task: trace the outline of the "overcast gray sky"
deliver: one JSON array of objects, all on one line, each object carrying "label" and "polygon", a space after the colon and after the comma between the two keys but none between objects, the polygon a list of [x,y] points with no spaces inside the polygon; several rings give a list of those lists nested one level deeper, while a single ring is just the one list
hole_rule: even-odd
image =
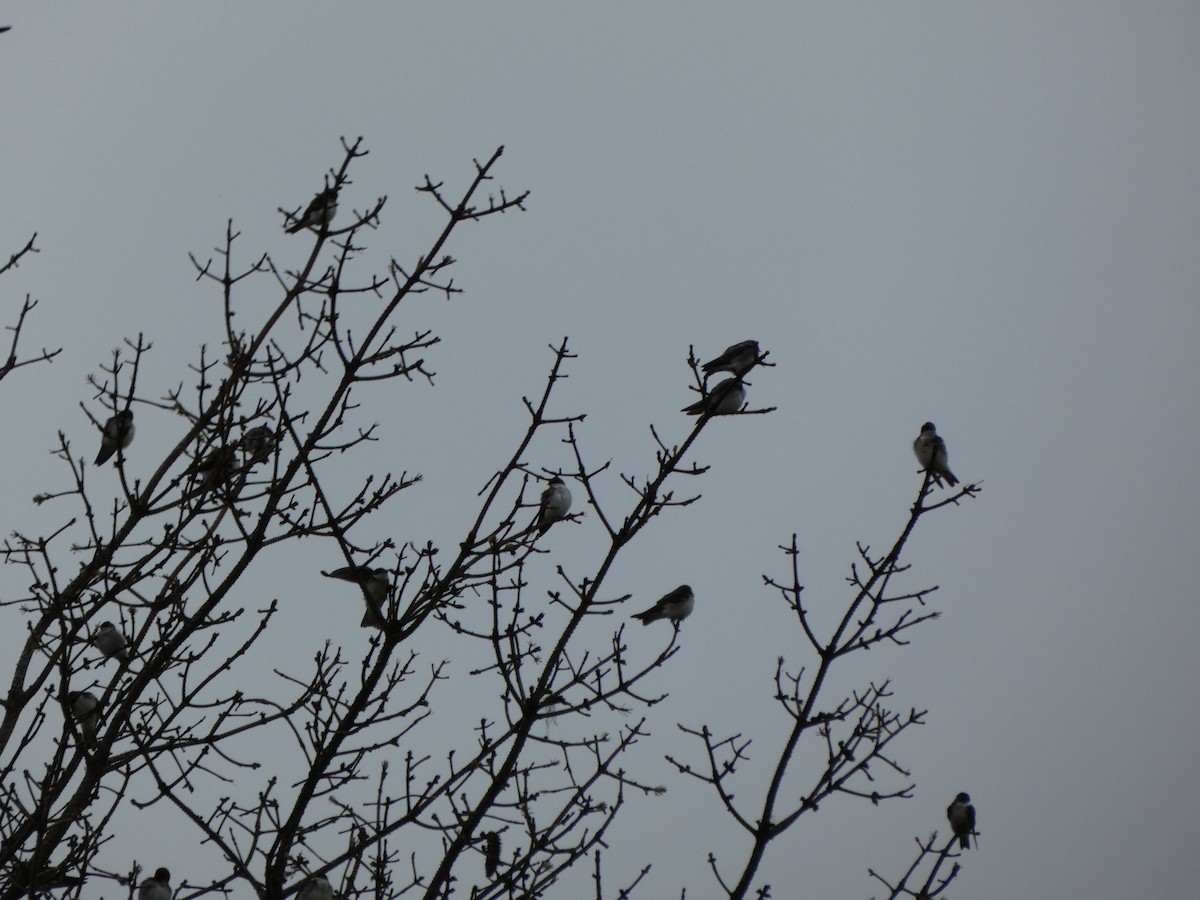
[{"label": "overcast gray sky", "polygon": [[[936,421],[960,479],[984,482],[982,499],[924,522],[910,548],[914,586],[937,583],[940,618],[904,650],[874,652],[843,675],[855,683],[895,675],[898,705],[929,708],[928,726],[909,733],[897,753],[918,782],[915,799],[874,808],[846,800],[830,804],[772,848],[762,874],[779,896],[862,897],[880,893],[865,868],[897,874],[959,789],[976,799],[982,842],[952,893],[957,898],[1183,896],[1194,891],[1200,781],[1195,774],[1198,608],[1192,563],[1197,541],[1197,347],[1200,342],[1200,4],[1038,3],[538,3],[8,4],[0,37],[1,255],[38,233],[41,253],[0,281],[0,318],[8,325],[27,291],[41,302],[24,340],[66,349],[55,363],[13,375],[0,388],[10,474],[0,487],[5,532],[53,527],[62,510],[32,507],[30,494],[62,483],[50,450],[60,428],[89,456],[96,437],[78,406],[92,372],[124,337],[142,331],[157,347],[141,377],[165,390],[185,379],[197,339],[220,340],[219,297],[194,279],[186,254],[209,255],[232,216],[247,260],[269,250],[282,265],[297,265],[308,242],[283,236],[278,208],[306,203],[341,156],[338,137],[363,135],[372,154],[356,166],[342,202],[362,209],[382,193],[391,199],[369,258],[375,271],[423,252],[439,218],[412,188],[426,174],[465,186],[475,158],[506,145],[497,180],[510,192],[532,190],[528,211],[464,230],[451,247],[464,297],[415,307],[405,327],[437,329],[437,387],[415,384],[390,398],[378,465],[423,472],[422,486],[367,527],[380,535],[451,542],[470,516],[472,498],[524,427],[521,395],[540,391],[553,344],[567,334],[580,356],[558,398],[564,412],[587,411],[581,435],[593,458],[641,475],[652,467],[651,421],[682,439],[689,342],[710,356],[734,341],[757,337],[777,365],[754,376],[749,399],[777,414],[713,422],[696,455],[712,468],[701,503],[657,524],[626,557],[612,584],[640,604],[687,580],[698,596],[679,656],[659,683],[673,695],[644,759],[671,790],[666,798],[636,798],[621,852],[633,874],[658,840],[649,895],[711,896],[704,858],[713,849],[732,867],[745,853],[711,796],[672,775],[661,754],[684,752],[674,721],[760,736],[745,790],[760,782],[780,725],[769,704],[775,656],[803,661],[801,638],[759,577],[787,573],[776,546],[798,533],[810,605],[838,609],[856,539],[880,548],[896,536],[919,482],[909,444],[926,418]],[[294,642],[363,642],[351,616],[320,617],[333,601],[292,567],[279,579],[256,571],[258,590],[313,612],[293,623]],[[181,878],[205,856],[153,824],[107,847],[114,869],[156,851]],[[554,587],[553,565],[595,562],[595,521],[558,532],[542,589]],[[171,446],[181,425],[139,419],[138,456]],[[546,441],[539,464],[567,468],[566,449]],[[305,547],[315,568],[338,564],[335,549]],[[0,592],[24,592],[23,572],[0,571]],[[666,640],[666,629],[638,631],[642,653]]]}]

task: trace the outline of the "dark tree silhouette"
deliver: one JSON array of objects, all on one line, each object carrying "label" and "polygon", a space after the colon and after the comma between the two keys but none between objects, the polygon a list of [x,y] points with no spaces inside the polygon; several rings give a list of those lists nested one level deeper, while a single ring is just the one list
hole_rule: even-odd
[{"label": "dark tree silhouette", "polygon": [[[49,350],[43,348],[37,355],[21,359],[18,353],[18,346],[27,317],[38,304],[27,295],[17,315],[16,323],[5,327],[11,334],[7,356],[0,365],[0,382],[16,369],[40,362],[49,362],[61,353],[61,349]],[[35,246],[37,235],[35,232],[24,247],[11,254],[9,258],[0,268],[0,277],[16,267],[26,255],[39,252]]]},{"label": "dark tree silhouette", "polygon": [[[428,176],[418,188],[444,215],[444,225],[415,263],[387,262],[386,274],[360,275],[366,236],[378,225],[386,197],[363,210],[283,209],[281,225],[312,246],[298,271],[282,270],[268,254],[241,265],[233,222],[215,259],[192,258],[198,275],[222,298],[224,347],[200,347],[188,382],[162,394],[140,378],[152,342],[139,333],[102,365],[85,412],[97,429],[96,443],[79,449],[58,433],[63,486],[34,499],[62,510],[62,526],[47,534],[12,533],[2,547],[10,582],[28,586],[0,601],[4,627],[27,629],[23,650],[3,667],[0,700],[0,898],[129,896],[163,861],[113,859],[105,849],[117,818],[152,806],[161,827],[191,835],[189,856],[205,863],[154,874],[143,891],[158,897],[169,877],[176,896],[326,897],[325,878],[339,897],[528,897],[578,892],[590,877],[595,896],[634,896],[648,869],[615,890],[603,887],[605,836],[635,796],[663,792],[625,767],[626,752],[648,732],[659,696],[647,680],[678,652],[679,628],[654,657],[637,666],[627,656],[625,625],[605,625],[629,597],[611,595],[607,578],[620,554],[657,515],[677,514],[700,496],[683,488],[708,469],[690,460],[713,416],[761,416],[773,408],[745,408],[741,387],[750,373],[769,379],[769,353],[741,348],[731,379],[709,384],[694,353],[689,359],[696,397],[683,441],[675,444],[650,427],[657,449],[648,475],[626,475],[617,500],[608,463],[594,464],[576,434],[583,415],[555,413],[551,401],[574,356],[565,338],[554,346],[545,386],[525,404],[526,428],[483,484],[476,513],[457,543],[363,541],[363,524],[422,477],[408,471],[363,474],[349,493],[344,486],[357,451],[376,437],[361,405],[378,383],[434,379],[426,360],[440,341],[431,330],[401,334],[401,305],[424,292],[457,295],[447,243],[457,230],[523,207],[528,193],[488,192],[502,148],[480,163],[459,196]],[[936,615],[925,607],[931,589],[900,591],[901,553],[919,519],[977,495],[973,484],[933,503],[928,475],[899,537],[882,557],[860,545],[845,616],[830,635],[816,634],[802,602],[796,538],[784,549],[792,565],[788,580],[765,579],[790,606],[815,660],[797,671],[780,659],[773,690],[791,731],[776,752],[768,790],[755,804],[735,803],[731,784],[746,760],[743,736],[718,737],[710,724],[680,726],[694,740],[695,760],[671,759],[681,774],[711,784],[721,808],[746,831],[748,850],[735,864],[710,858],[711,873],[726,896],[771,895],[755,876],[771,842],[834,793],[881,801],[913,792],[892,743],[925,713],[889,711],[887,681],[829,701],[825,678],[835,664],[880,643],[904,644],[908,633]],[[275,598],[255,610],[239,605],[237,585],[260,557],[300,540],[335,544],[346,563],[324,587],[363,595],[366,650],[325,645],[249,679],[239,676],[278,625]],[[496,699],[469,732],[430,728],[432,709],[455,704],[448,661],[419,662],[414,637],[437,631],[471,661],[472,696]],[[139,443],[111,437],[118,497],[103,502],[88,478],[102,429],[131,412],[137,427],[176,435],[162,460],[128,464]],[[528,570],[558,533],[583,515],[594,517],[607,541],[595,567],[584,573],[558,569],[554,585]],[[905,887],[933,846],[932,837],[891,895],[936,896],[958,871],[936,880],[948,843],[918,893]],[[323,204],[337,197],[364,151],[358,139],[327,178]],[[564,442],[574,463],[564,472],[529,463],[545,439]],[[586,721],[600,712],[621,713],[619,728],[579,735],[555,724]],[[33,303],[25,301],[2,376],[59,350],[17,362],[17,340]],[[807,783],[795,771],[802,754],[817,754],[824,772]],[[269,291],[278,297],[259,322],[243,326]],[[597,625],[608,630],[600,650],[592,636]]]}]

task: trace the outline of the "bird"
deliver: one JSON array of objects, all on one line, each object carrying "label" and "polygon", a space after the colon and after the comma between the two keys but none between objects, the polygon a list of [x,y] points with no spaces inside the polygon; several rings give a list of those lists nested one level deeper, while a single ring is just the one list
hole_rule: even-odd
[{"label": "bird", "polygon": [[134,416],[132,409],[126,409],[117,413],[106,421],[102,429],[101,446],[94,463],[97,466],[101,465],[114,455],[118,449],[124,450],[129,447],[134,437],[135,429],[133,420]]},{"label": "bird", "polygon": [[316,195],[305,210],[285,232],[292,234],[296,233],[303,229],[313,227],[323,229],[330,224],[337,210],[337,199],[338,189],[334,187],[327,187]]},{"label": "bird", "polygon": [[549,481],[548,485],[541,495],[537,519],[539,534],[545,534],[552,524],[564,518],[569,512],[572,501],[572,495],[561,477],[556,476]]},{"label": "bird", "polygon": [[348,581],[358,584],[363,592],[366,605],[366,610],[359,626],[383,629],[385,623],[383,606],[386,602],[391,588],[388,570],[383,568],[372,568],[368,566],[348,566],[329,572],[321,572],[327,577]]},{"label": "bird", "polygon": [[687,584],[680,586],[662,597],[650,608],[631,617],[641,621],[644,626],[661,619],[669,619],[677,628],[681,621],[690,615],[694,607],[694,592]]},{"label": "bird", "polygon": [[30,863],[24,860],[15,859],[10,870],[10,876],[14,884],[22,889],[22,896],[26,895],[31,887],[37,896],[43,892],[68,887],[77,887],[85,883],[85,877],[65,875],[64,865],[46,866],[36,873],[32,871]]},{"label": "bird", "polygon": [[971,804],[970,795],[961,791],[947,809],[947,817],[954,833],[958,837],[961,849],[970,849],[970,838],[975,832],[975,807]]},{"label": "bird", "polygon": [[919,435],[913,442],[914,453],[923,469],[930,472],[935,483],[941,487],[943,476],[951,487],[959,482],[948,467],[948,452],[943,439],[938,435],[933,422],[925,422]]},{"label": "bird", "polygon": [[154,875],[142,881],[138,889],[138,900],[171,900],[173,894],[170,882],[170,873],[167,868],[161,867],[155,871]]},{"label": "bird", "polygon": [[191,497],[208,492],[229,481],[236,468],[236,448],[231,445],[223,445],[212,449],[192,465],[189,470],[191,474],[199,476],[198,482],[187,495]]},{"label": "bird", "polygon": [[302,885],[297,895],[297,900],[332,900],[334,893],[331,885],[327,878],[321,875],[310,875]]},{"label": "bird", "polygon": [[275,449],[276,441],[274,430],[270,426],[263,424],[250,429],[244,432],[239,443],[240,447],[247,457],[247,465],[252,466],[267,460]]},{"label": "bird", "polygon": [[118,658],[123,661],[128,661],[129,655],[127,641],[123,633],[110,622],[105,620],[91,636],[91,642],[107,659]]},{"label": "bird", "polygon": [[95,746],[99,725],[99,701],[95,695],[90,692],[73,691],[67,694],[67,705],[72,716],[78,724],[80,732],[86,745]]},{"label": "bird", "polygon": [[690,415],[725,415],[739,412],[746,400],[745,387],[739,378],[731,378],[720,382],[710,391],[694,403],[680,410]]},{"label": "bird", "polygon": [[756,340],[747,340],[732,345],[717,357],[703,364],[702,371],[706,377],[719,372],[726,371],[738,378],[744,375],[759,361],[759,346]]},{"label": "bird", "polygon": [[485,872],[488,878],[494,877],[499,866],[501,854],[501,841],[498,833],[494,832],[489,832],[484,835],[485,846],[484,850],[485,856]]}]

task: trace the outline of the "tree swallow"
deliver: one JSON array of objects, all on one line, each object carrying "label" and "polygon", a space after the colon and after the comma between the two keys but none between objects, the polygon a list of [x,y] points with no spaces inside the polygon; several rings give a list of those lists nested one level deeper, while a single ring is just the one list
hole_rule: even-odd
[{"label": "tree swallow", "polygon": [[572,501],[571,494],[561,477],[556,476],[549,481],[547,487],[541,495],[537,520],[539,534],[545,534],[553,523],[562,519],[568,514]]},{"label": "tree swallow", "polygon": [[195,486],[188,492],[187,497],[193,497],[212,491],[230,480],[236,469],[236,448],[232,445],[223,445],[212,449],[190,467],[189,472],[197,477]]},{"label": "tree swallow", "polygon": [[91,637],[91,642],[108,660],[116,657],[123,661],[128,661],[129,655],[126,637],[110,622],[106,621],[101,624]]},{"label": "tree swallow", "polygon": [[102,430],[101,446],[95,461],[96,466],[101,465],[114,455],[118,449],[128,449],[134,437],[135,429],[133,421],[134,416],[131,408],[119,412],[107,420]]},{"label": "tree swallow", "polygon": [[303,884],[297,895],[297,900],[332,900],[334,893],[331,885],[326,877],[319,875],[310,875]]},{"label": "tree swallow", "polygon": [[746,392],[740,378],[730,378],[719,383],[698,401],[681,410],[690,415],[726,415],[740,411],[745,402]]},{"label": "tree swallow", "polygon": [[85,883],[85,878],[81,876],[70,876],[65,874],[63,865],[47,866],[35,874],[26,860],[14,859],[10,871],[12,881],[22,889],[21,896],[27,895],[31,887],[34,895],[39,896],[44,892],[67,887],[78,887]]},{"label": "tree swallow", "polygon": [[305,228],[315,227],[322,230],[331,223],[337,209],[337,187],[328,187],[316,195],[293,225],[286,229],[286,233],[293,234]]},{"label": "tree swallow", "polygon": [[631,617],[641,621],[644,626],[661,619],[669,619],[677,628],[679,623],[690,615],[694,607],[694,593],[688,585],[682,585],[661,598],[650,608]]},{"label": "tree swallow", "polygon": [[171,900],[173,894],[170,883],[170,873],[168,869],[161,867],[156,870],[154,875],[142,881],[138,889],[138,900]]},{"label": "tree swallow", "polygon": [[719,356],[703,364],[702,371],[706,377],[719,372],[726,371],[737,377],[744,376],[759,360],[759,344],[751,339],[731,345]]},{"label": "tree swallow", "polygon": [[501,856],[501,841],[498,833],[494,832],[489,832],[484,835],[485,872],[488,878],[494,878],[499,865]]},{"label": "tree swallow", "polygon": [[970,837],[975,833],[975,809],[971,803],[969,795],[961,791],[947,809],[947,817],[954,833],[959,839],[961,849],[970,849]]},{"label": "tree swallow", "polygon": [[85,744],[90,747],[95,746],[99,725],[99,701],[95,695],[90,692],[73,691],[67,694],[67,704],[72,716],[78,724],[81,735]]},{"label": "tree swallow", "polygon": [[259,425],[244,432],[240,441],[240,446],[247,458],[247,465],[252,466],[267,460],[275,449],[276,441],[273,429],[266,425]]},{"label": "tree swallow", "polygon": [[367,566],[348,566],[329,572],[321,572],[327,577],[348,581],[358,584],[363,591],[366,609],[359,627],[385,628],[384,607],[391,587],[388,570],[381,568],[371,568]]},{"label": "tree swallow", "polygon": [[959,482],[948,467],[948,453],[944,441],[937,433],[933,423],[927,421],[922,427],[918,438],[914,440],[913,449],[919,463],[923,469],[931,472],[934,482],[941,487],[943,476],[951,487]]}]

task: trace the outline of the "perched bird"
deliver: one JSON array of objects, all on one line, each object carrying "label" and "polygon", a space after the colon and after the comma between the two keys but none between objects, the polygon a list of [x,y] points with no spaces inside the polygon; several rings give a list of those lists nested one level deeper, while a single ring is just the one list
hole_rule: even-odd
[{"label": "perched bird", "polygon": [[293,234],[305,228],[315,227],[319,229],[323,229],[330,224],[337,210],[337,187],[327,187],[316,195],[296,221],[286,229],[286,233]]},{"label": "perched bird", "polygon": [[297,895],[297,900],[332,900],[334,894],[332,886],[326,877],[319,875],[310,875],[302,885]]},{"label": "perched bird", "polygon": [[348,581],[358,584],[363,592],[366,605],[366,610],[359,626],[383,629],[385,623],[384,608],[391,587],[388,570],[381,568],[371,568],[367,566],[347,566],[331,572],[321,572],[327,577]]},{"label": "perched bird", "polygon": [[484,835],[485,846],[484,850],[485,858],[485,872],[488,878],[494,878],[499,865],[501,854],[501,841],[498,833],[494,832],[489,832]]},{"label": "perched bird", "polygon": [[694,607],[694,594],[691,588],[685,584],[666,594],[647,610],[632,617],[641,621],[644,626],[661,619],[669,619],[677,628],[679,623],[690,615]]},{"label": "perched bird", "polygon": [[703,364],[702,371],[706,377],[719,372],[726,371],[737,377],[744,376],[759,360],[759,344],[751,339],[731,345],[719,356]]},{"label": "perched bird", "polygon": [[155,871],[153,876],[142,881],[138,889],[138,900],[171,900],[173,893],[170,883],[170,873],[168,869],[161,867]]},{"label": "perched bird", "polygon": [[127,641],[123,633],[107,620],[101,624],[91,637],[91,642],[107,659],[118,658],[123,661],[128,661],[129,655]]},{"label": "perched bird", "polygon": [[102,429],[101,446],[95,461],[95,465],[101,465],[114,455],[119,448],[123,450],[129,447],[134,437],[135,429],[133,420],[134,416],[131,409],[124,409],[108,419]]},{"label": "perched bird", "polygon": [[247,457],[246,462],[249,467],[267,460],[275,448],[277,442],[273,429],[266,425],[259,425],[244,432],[240,441],[240,447]]},{"label": "perched bird", "polygon": [[22,889],[23,896],[32,888],[35,894],[66,887],[77,887],[85,883],[85,877],[66,875],[62,865],[45,867],[36,873],[32,873],[30,864],[24,860],[13,860],[10,876],[14,884]]},{"label": "perched bird", "polygon": [[975,832],[975,810],[967,793],[961,791],[947,809],[947,817],[954,833],[959,839],[961,849],[970,849],[970,838]]},{"label": "perched bird", "polygon": [[548,485],[541,495],[537,519],[539,534],[544,534],[554,522],[561,520],[568,514],[572,501],[572,495],[561,477],[556,476],[549,481]]},{"label": "perched bird", "polygon": [[90,692],[73,691],[67,694],[67,705],[72,716],[78,724],[81,735],[85,744],[90,747],[95,745],[100,722],[99,701],[95,695]]},{"label": "perched bird", "polygon": [[948,467],[948,453],[944,441],[937,433],[933,423],[927,421],[922,427],[918,438],[914,440],[913,450],[922,468],[930,472],[936,484],[941,486],[943,476],[951,487],[959,482]]},{"label": "perched bird", "polygon": [[236,469],[236,448],[231,445],[223,445],[212,449],[192,465],[189,470],[191,474],[198,476],[196,486],[189,492],[188,497],[209,492],[229,481]]},{"label": "perched bird", "polygon": [[725,415],[739,412],[746,400],[746,394],[745,387],[739,378],[731,378],[720,382],[710,391],[694,403],[681,410],[690,415]]}]

